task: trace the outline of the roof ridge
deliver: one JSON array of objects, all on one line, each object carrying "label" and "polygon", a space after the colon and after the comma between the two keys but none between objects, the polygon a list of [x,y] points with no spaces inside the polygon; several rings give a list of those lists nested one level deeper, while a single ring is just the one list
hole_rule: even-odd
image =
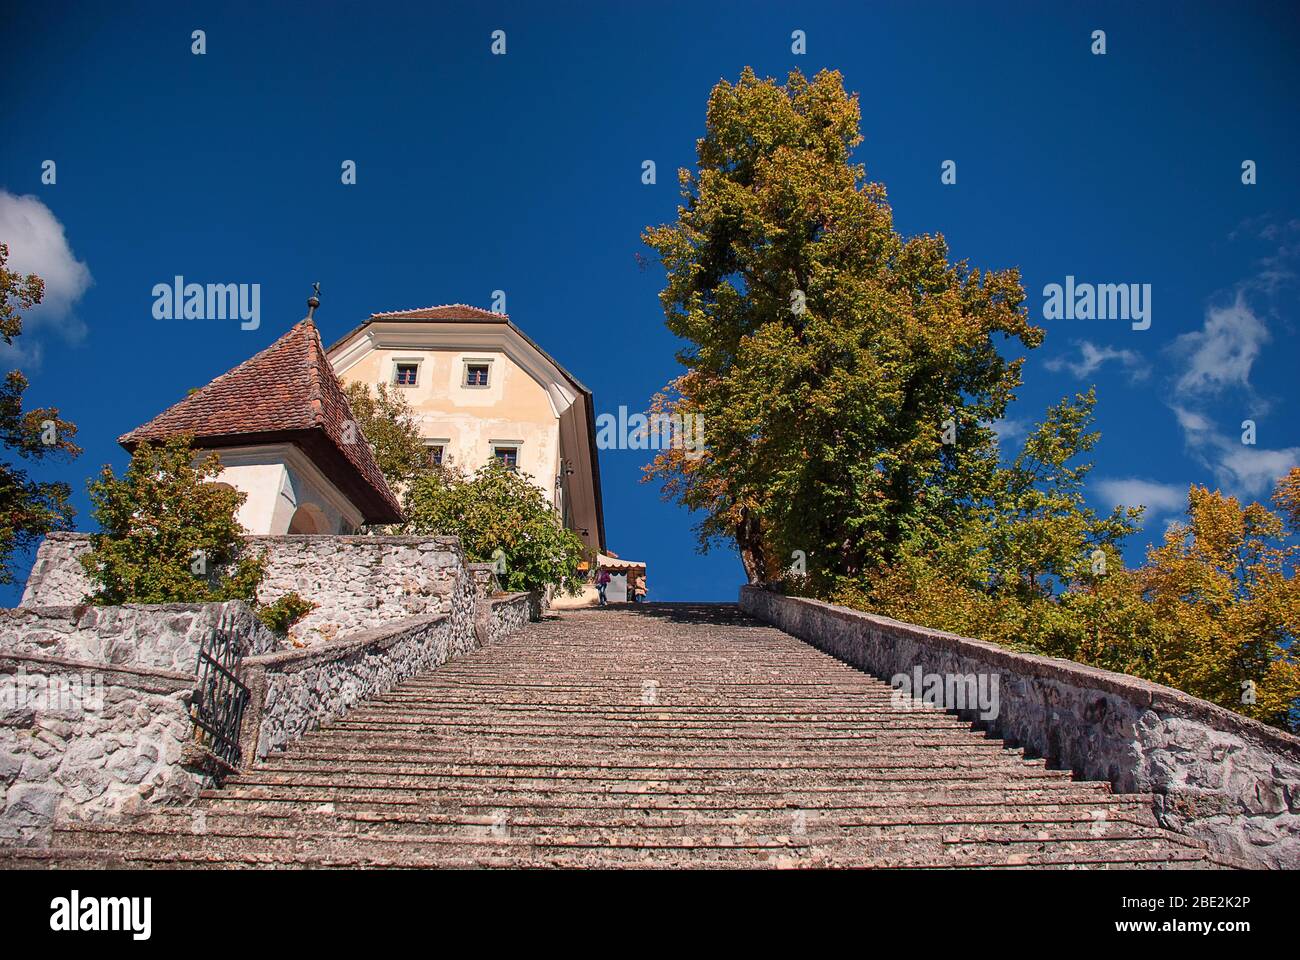
[{"label": "roof ridge", "polygon": [[317,426],[324,425],[324,389],[320,369],[320,362],[323,351],[318,330],[310,317],[299,322],[306,325],[310,330],[309,338],[307,368],[309,379],[308,400],[311,406],[312,420]]},{"label": "roof ridge", "polygon": [[431,310],[455,308],[460,308],[509,319],[508,313],[494,311],[490,309],[460,302],[454,303],[432,304],[431,305],[394,310],[373,312],[369,315],[373,317],[393,316],[401,314],[414,313]]}]

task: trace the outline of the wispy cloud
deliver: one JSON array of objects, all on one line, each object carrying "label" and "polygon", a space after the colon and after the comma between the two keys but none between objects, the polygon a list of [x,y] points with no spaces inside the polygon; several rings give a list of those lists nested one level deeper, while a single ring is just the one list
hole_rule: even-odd
[{"label": "wispy cloud", "polygon": [[1189,450],[1213,475],[1220,487],[1239,495],[1257,497],[1266,495],[1279,478],[1300,461],[1300,447],[1265,449],[1241,442],[1241,437],[1221,430],[1204,414],[1176,405],[1172,405]]},{"label": "wispy cloud", "polygon": [[0,343],[0,360],[32,367],[40,362],[42,351],[41,334],[53,333],[69,343],[79,343],[85,336],[86,326],[75,313],[75,306],[93,281],[87,264],[77,259],[68,243],[62,223],[42,201],[31,195],[18,196],[0,189],[0,242],[6,243],[9,249],[7,269],[24,274],[35,273],[46,282],[42,304],[24,312],[24,335],[8,348]]},{"label": "wispy cloud", "polygon": [[1175,385],[1176,392],[1183,396],[1213,396],[1235,387],[1253,394],[1250,379],[1253,366],[1265,344],[1271,340],[1271,335],[1265,323],[1246,302],[1245,291],[1238,289],[1232,305],[1208,308],[1201,330],[1181,335],[1174,342],[1173,351],[1180,360],[1183,370]]},{"label": "wispy cloud", "polygon": [[1241,289],[1274,297],[1297,280],[1297,263],[1300,259],[1300,217],[1283,220],[1271,214],[1263,214],[1243,221],[1227,236],[1232,243],[1241,240],[1272,244],[1272,250],[1257,261],[1255,273],[1241,284]]},{"label": "wispy cloud", "polygon": [[1188,485],[1158,482],[1134,477],[1121,478],[1099,478],[1093,481],[1093,488],[1097,496],[1107,504],[1126,507],[1146,507],[1148,518],[1158,515],[1173,513],[1180,513],[1186,509]]},{"label": "wispy cloud", "polygon": [[1300,221],[1261,217],[1241,223],[1228,239],[1264,240],[1274,245],[1272,253],[1258,261],[1256,272],[1234,286],[1230,300],[1222,299],[1206,308],[1201,329],[1178,337],[1170,347],[1178,366],[1169,405],[1175,415],[1189,453],[1211,473],[1219,487],[1237,496],[1255,498],[1266,496],[1279,477],[1300,461],[1300,447],[1268,449],[1255,445],[1256,430],[1246,431],[1244,422],[1235,415],[1231,423],[1220,426],[1211,413],[1226,406],[1262,414],[1269,410],[1268,398],[1260,397],[1251,379],[1257,361],[1273,337],[1267,321],[1278,317],[1277,294],[1295,283],[1294,265],[1300,258],[1300,245],[1293,241],[1300,228]]},{"label": "wispy cloud", "polygon": [[1049,359],[1045,364],[1047,369],[1054,372],[1067,370],[1077,378],[1086,379],[1108,362],[1117,362],[1127,371],[1130,381],[1136,382],[1148,378],[1152,369],[1141,355],[1134,351],[1106,346],[1099,346],[1087,340],[1076,340],[1071,343],[1078,351],[1077,359],[1065,354]]},{"label": "wispy cloud", "polygon": [[986,424],[994,433],[998,443],[1009,442],[1027,434],[1030,424],[1026,420],[1011,418],[1006,418]]}]

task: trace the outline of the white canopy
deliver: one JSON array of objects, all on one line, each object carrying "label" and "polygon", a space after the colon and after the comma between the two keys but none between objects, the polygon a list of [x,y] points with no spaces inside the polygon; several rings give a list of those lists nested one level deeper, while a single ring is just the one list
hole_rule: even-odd
[{"label": "white canopy", "polygon": [[644,563],[635,561],[618,559],[598,552],[597,557],[597,567],[613,571],[624,570],[622,571],[639,570],[643,571],[647,568]]}]

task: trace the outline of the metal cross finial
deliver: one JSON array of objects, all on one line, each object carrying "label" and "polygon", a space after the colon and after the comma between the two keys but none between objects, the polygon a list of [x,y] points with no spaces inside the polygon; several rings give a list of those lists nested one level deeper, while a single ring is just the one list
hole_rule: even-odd
[{"label": "metal cross finial", "polygon": [[314,314],[315,309],[319,307],[320,303],[319,297],[320,287],[320,283],[316,282],[312,284],[313,289],[313,293],[307,302],[309,308],[307,316],[307,319],[312,319]]}]

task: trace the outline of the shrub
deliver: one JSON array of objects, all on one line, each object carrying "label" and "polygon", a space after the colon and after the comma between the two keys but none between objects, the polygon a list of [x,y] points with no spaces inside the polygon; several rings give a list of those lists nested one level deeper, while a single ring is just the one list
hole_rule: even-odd
[{"label": "shrub", "polygon": [[470,562],[493,562],[503,588],[513,591],[532,591],[555,585],[576,593],[577,567],[583,556],[584,546],[575,533],[562,527],[550,503],[526,475],[512,471],[493,460],[469,478],[455,468],[440,468],[414,478],[407,493],[405,509],[411,532],[458,536]]},{"label": "shrub", "polygon": [[291,627],[306,616],[319,605],[303,598],[295,592],[289,592],[271,603],[260,607],[257,613],[258,619],[269,629],[282,636],[287,634]]}]

